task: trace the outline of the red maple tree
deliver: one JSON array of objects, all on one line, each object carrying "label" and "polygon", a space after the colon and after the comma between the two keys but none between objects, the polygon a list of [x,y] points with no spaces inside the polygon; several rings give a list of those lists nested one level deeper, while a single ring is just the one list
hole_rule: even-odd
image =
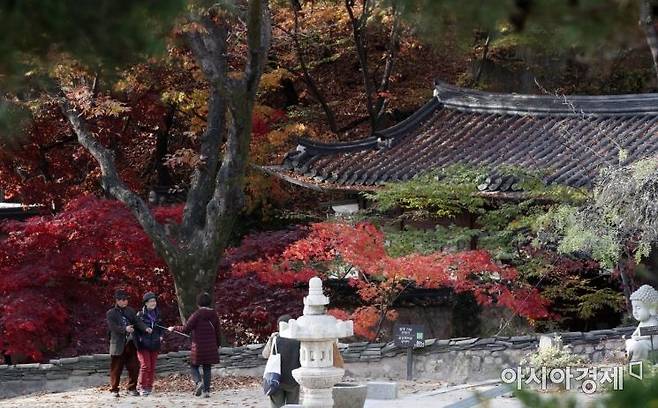
[{"label": "red maple tree", "polygon": [[[432,288],[448,287],[457,292],[471,292],[480,304],[496,304],[509,308],[520,315],[535,319],[547,317],[546,303],[536,291],[518,282],[515,269],[496,264],[485,251],[440,253],[393,258],[386,254],[383,233],[373,225],[365,223],[354,225],[327,222],[293,227],[286,230],[253,234],[244,238],[240,246],[228,249],[215,284],[216,298],[231,300],[218,302],[217,309],[221,317],[225,336],[232,344],[264,340],[275,328],[276,317],[284,313],[299,315],[308,279],[313,276],[341,278],[346,264],[355,272],[349,279],[359,296],[358,306],[351,311],[331,311],[355,320],[356,334],[371,339],[376,337],[384,320],[397,317],[394,305],[396,297],[410,285]],[[124,205],[116,201],[87,196],[70,202],[61,213],[54,216],[35,217],[23,222],[4,222],[0,228],[0,349],[12,355],[25,355],[37,361],[51,354],[99,352],[107,347],[104,311],[111,306],[114,289],[121,287],[131,293],[134,307],[145,291],[156,291],[170,321],[176,320],[176,307],[173,283],[165,265],[156,254],[146,235]],[[181,220],[182,206],[155,207],[156,218],[170,228],[176,228]]]},{"label": "red maple tree", "polygon": [[[147,237],[124,206],[115,201],[101,200],[88,196],[70,202],[61,213],[53,217],[33,217],[24,222],[6,222],[0,225],[0,234],[3,238],[0,247],[0,346],[6,353],[24,355],[38,361],[42,355],[65,346],[81,347],[79,352],[85,352],[84,342],[106,342],[106,328],[103,312],[112,304],[112,293],[121,286],[131,294],[133,300],[139,299],[146,290],[158,292],[163,304],[171,304],[174,299],[171,278],[165,271],[163,262],[157,257]],[[173,222],[180,217],[180,208],[166,208],[155,211],[161,221],[169,219]]]},{"label": "red maple tree", "polygon": [[234,277],[257,276],[260,281],[272,285],[292,287],[305,281],[312,276],[336,277],[336,266],[347,263],[358,271],[358,276],[350,279],[363,304],[350,314],[355,321],[355,334],[371,339],[377,336],[384,319],[393,320],[397,317],[393,305],[399,294],[411,285],[428,288],[450,287],[455,293],[470,292],[481,305],[495,304],[505,307],[522,316],[532,319],[544,319],[550,317],[547,301],[541,297],[538,290],[520,282],[515,269],[495,262],[487,251],[481,250],[451,253],[439,252],[428,255],[415,254],[399,258],[391,258],[386,252],[383,233],[372,224],[362,223],[355,225],[336,223],[318,223],[281,234],[276,240],[271,233],[257,234],[245,238],[241,247],[228,250],[224,265]]}]

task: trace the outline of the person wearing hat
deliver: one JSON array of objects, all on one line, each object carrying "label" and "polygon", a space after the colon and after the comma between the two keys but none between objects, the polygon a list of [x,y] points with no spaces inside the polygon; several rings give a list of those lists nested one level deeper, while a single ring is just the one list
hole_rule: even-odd
[{"label": "person wearing hat", "polygon": [[138,330],[136,335],[137,355],[140,363],[139,380],[139,385],[141,396],[148,396],[152,391],[158,354],[160,350],[161,346],[163,332],[161,324],[160,312],[157,306],[157,296],[152,292],[147,292],[143,297],[143,307],[137,314],[137,318],[143,322],[146,327],[151,329],[151,333],[144,330]]},{"label": "person wearing hat", "polygon": [[110,378],[111,392],[117,397],[119,397],[119,387],[120,379],[124,366],[127,368],[129,378],[128,391],[130,395],[138,396],[139,394],[136,389],[139,371],[139,363],[133,338],[135,328],[149,333],[153,330],[147,327],[141,320],[137,319],[135,311],[128,306],[128,294],[122,290],[115,291],[115,306],[108,310],[106,314],[106,319],[109,331],[110,344],[109,351],[111,357]]}]

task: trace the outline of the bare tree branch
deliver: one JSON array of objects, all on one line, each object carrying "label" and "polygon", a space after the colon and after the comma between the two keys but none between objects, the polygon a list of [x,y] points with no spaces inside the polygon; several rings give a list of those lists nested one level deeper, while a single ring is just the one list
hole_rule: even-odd
[{"label": "bare tree branch", "polygon": [[387,98],[381,94],[389,90],[390,79],[399,49],[400,43],[401,21],[401,12],[397,6],[397,2],[393,0],[392,7],[393,21],[389,37],[386,54],[386,63],[378,89],[377,101],[374,110],[376,113],[375,123],[379,123],[379,122],[385,111],[387,103]]},{"label": "bare tree branch", "polygon": [[358,59],[361,67],[362,79],[364,85],[366,96],[366,102],[371,124],[371,131],[374,131],[376,127],[376,113],[374,110],[373,100],[374,86],[371,81],[368,65],[367,44],[367,37],[366,32],[367,24],[367,20],[371,11],[370,0],[363,0],[361,16],[357,17],[354,12],[355,0],[345,0],[344,3],[350,19]]},{"label": "bare tree branch", "polygon": [[294,0],[291,0],[294,17],[294,32],[290,34],[292,39],[296,55],[302,70],[302,79],[309,89],[314,98],[319,102],[325,114],[329,127],[335,134],[338,130],[334,112],[332,110],[311,76],[303,54],[303,50],[299,40],[299,10],[295,5],[295,3],[300,4]]},{"label": "bare tree branch", "polygon": [[141,226],[151,239],[157,252],[167,261],[173,259],[177,253],[177,249],[166,234],[163,226],[159,224],[146,204],[139,196],[126,187],[120,178],[115,165],[113,154],[91,135],[83,118],[64,96],[60,100],[60,108],[71,125],[79,143],[89,151],[98,163],[101,169],[103,187],[107,192],[127,206],[132,212]]},{"label": "bare tree branch", "polygon": [[[206,228],[198,234],[198,238],[206,242],[219,242],[222,233],[226,234],[231,228],[243,202],[243,182],[246,171],[246,167],[251,136],[251,120],[252,110],[259,82],[266,60],[271,37],[271,28],[269,12],[266,1],[252,0],[249,4],[247,27],[248,45],[248,58],[244,73],[243,89],[231,88],[228,103],[228,130],[224,156],[216,177],[214,194],[206,209]],[[209,246],[208,251],[217,251],[216,247]]]},{"label": "bare tree branch", "polygon": [[210,84],[207,121],[206,129],[201,137],[200,156],[200,162],[194,170],[184,209],[181,236],[190,237],[195,229],[204,227],[206,223],[206,206],[211,197],[215,186],[214,182],[219,162],[219,149],[224,140],[226,104],[225,92],[222,88],[227,74],[227,49],[226,41],[228,34],[228,28],[225,24],[217,25],[209,17],[202,17],[202,26],[209,34],[203,34],[196,30],[188,34],[188,41],[198,62]]},{"label": "bare tree branch", "polygon": [[[397,1],[392,1],[392,9],[393,19],[384,60],[384,69],[379,84],[375,84],[370,72],[368,60],[368,49],[367,20],[372,14],[375,5],[373,1],[367,0],[362,0],[361,14],[357,17],[354,11],[356,0],[345,0],[344,2],[351,24],[357,55],[361,69],[362,78],[365,91],[367,108],[372,132],[377,130],[380,120],[386,109],[387,100],[385,93],[388,89],[398,51],[401,31],[401,12]],[[375,69],[375,73],[379,70]]]}]

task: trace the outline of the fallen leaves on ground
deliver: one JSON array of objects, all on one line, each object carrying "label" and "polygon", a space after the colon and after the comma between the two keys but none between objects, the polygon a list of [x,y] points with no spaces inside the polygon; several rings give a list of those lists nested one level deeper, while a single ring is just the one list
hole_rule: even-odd
[{"label": "fallen leaves on ground", "polygon": [[[191,375],[177,373],[156,378],[154,385],[154,390],[165,393],[170,392],[193,392],[193,384]],[[215,376],[212,380],[212,391],[218,391],[232,389],[239,389],[260,386],[262,380],[258,377],[242,376]],[[120,389],[124,391],[127,387],[128,381],[126,377],[120,385]],[[96,388],[100,391],[109,391],[110,385],[105,385]]]}]

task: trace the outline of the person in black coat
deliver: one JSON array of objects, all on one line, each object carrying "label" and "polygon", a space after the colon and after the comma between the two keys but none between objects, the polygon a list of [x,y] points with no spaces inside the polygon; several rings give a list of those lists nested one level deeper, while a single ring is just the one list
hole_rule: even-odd
[{"label": "person in black coat", "polygon": [[129,377],[128,392],[133,395],[139,395],[136,389],[138,380],[139,366],[134,339],[135,330],[147,332],[152,332],[151,328],[146,326],[141,320],[137,318],[134,310],[128,306],[128,294],[122,290],[115,291],[115,306],[107,311],[106,315],[106,319],[109,331],[111,364],[110,371],[110,378],[111,392],[117,397],[119,397],[119,385],[120,379],[124,366],[127,368]]},{"label": "person in black coat", "polygon": [[135,340],[137,347],[137,355],[140,363],[139,382],[140,392],[142,396],[148,396],[152,391],[158,355],[161,347],[163,331],[161,327],[161,318],[159,310],[157,306],[157,298],[155,294],[151,292],[147,292],[143,297],[143,307],[137,314],[137,318],[143,323],[145,327],[151,329],[150,332],[143,330],[138,330]]},{"label": "person in black coat", "polygon": [[[269,358],[274,342],[276,345],[277,351],[281,356],[281,372],[280,387],[277,391],[270,395],[271,408],[279,408],[289,404],[299,404],[300,387],[292,375],[293,370],[301,367],[300,360],[300,341],[293,339],[281,337],[278,332],[273,332],[263,349],[262,354],[263,358]],[[277,321],[277,325],[282,322],[288,322],[292,317],[286,314],[279,317]]]}]

